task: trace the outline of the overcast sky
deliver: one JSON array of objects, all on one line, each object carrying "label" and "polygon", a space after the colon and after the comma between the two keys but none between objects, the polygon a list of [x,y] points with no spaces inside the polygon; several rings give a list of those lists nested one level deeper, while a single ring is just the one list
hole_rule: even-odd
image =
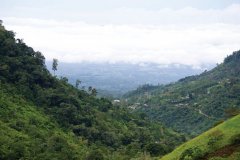
[{"label": "overcast sky", "polygon": [[162,64],[178,63],[190,65],[198,67],[204,64],[222,62],[223,58],[235,51],[240,49],[240,0],[152,0],[58,0],[1,0],[0,11],[0,19],[2,19],[7,29],[13,30],[17,33],[17,37],[23,39],[30,46],[42,52],[48,60],[55,58],[65,62],[80,62],[84,61],[97,62],[128,62],[133,63],[152,62]]}]

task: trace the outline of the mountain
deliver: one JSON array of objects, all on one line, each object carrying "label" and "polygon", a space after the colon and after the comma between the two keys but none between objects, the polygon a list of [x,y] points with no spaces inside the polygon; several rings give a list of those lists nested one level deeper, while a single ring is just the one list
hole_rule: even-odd
[{"label": "mountain", "polygon": [[186,140],[184,136],[164,127],[161,123],[155,123],[150,120],[142,113],[131,113],[130,110],[118,105],[114,105],[108,100],[104,98],[97,98],[94,90],[87,92],[79,89],[68,83],[68,79],[64,77],[59,78],[51,75],[46,66],[44,56],[39,52],[28,46],[20,39],[14,39],[14,32],[5,30],[4,26],[0,25],[0,159],[4,160],[15,159],[60,159],[80,159],[91,160],[114,159],[128,159],[146,156],[149,154],[156,156],[162,155],[174,149],[174,147]]},{"label": "mountain", "polygon": [[[191,66],[178,64],[162,65],[151,63],[132,64],[128,63],[92,63],[88,62],[76,63],[65,63],[60,61],[58,66],[57,75],[67,77],[71,84],[75,84],[76,80],[79,79],[82,81],[81,86],[85,86],[86,89],[89,86],[91,86],[98,89],[100,95],[103,96],[110,97],[108,96],[119,97],[129,91],[134,89],[143,84],[155,84],[153,85],[161,84],[165,84],[176,81],[183,77],[198,74],[205,70],[205,68],[212,68],[212,66],[210,65],[201,66],[201,68],[194,68]],[[52,62],[46,62],[47,66],[50,71],[52,68]]]},{"label": "mountain", "polygon": [[136,90],[130,92],[124,96],[128,106],[136,105],[134,112],[143,111],[154,120],[163,122],[166,126],[171,127],[180,132],[195,136],[205,131],[216,123],[226,118],[227,113],[240,108],[240,51],[236,51],[231,55],[225,58],[224,62],[220,64],[210,71],[206,71],[199,75],[187,77],[179,80],[179,81],[165,85],[156,86],[144,85]]},{"label": "mountain", "polygon": [[161,158],[161,160],[195,160],[199,159],[204,160],[239,160],[240,158],[240,115],[230,119],[215,127],[193,139],[183,144],[174,150],[174,151],[167,155]]}]

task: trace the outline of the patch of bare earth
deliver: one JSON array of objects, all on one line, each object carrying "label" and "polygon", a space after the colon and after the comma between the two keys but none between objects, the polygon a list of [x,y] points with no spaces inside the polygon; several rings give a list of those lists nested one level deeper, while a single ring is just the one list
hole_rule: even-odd
[{"label": "patch of bare earth", "polygon": [[236,145],[231,145],[225,146],[213,152],[208,154],[203,157],[203,160],[207,160],[213,157],[227,157],[231,156],[234,152],[240,149],[240,144],[234,144]]}]

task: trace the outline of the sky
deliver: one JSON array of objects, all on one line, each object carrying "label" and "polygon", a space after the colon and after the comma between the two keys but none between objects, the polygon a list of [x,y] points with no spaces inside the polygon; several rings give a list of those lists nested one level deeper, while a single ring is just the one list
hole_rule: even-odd
[{"label": "sky", "polygon": [[100,63],[104,62],[113,63],[121,62],[134,63],[156,63],[166,65],[176,63],[200,67],[205,64],[212,64],[221,63],[225,57],[235,51],[240,49],[240,0],[167,0],[83,0],[23,0],[1,0],[0,11],[0,18],[7,29],[12,30],[16,33],[17,38],[23,39],[26,44],[43,53],[47,60],[51,60],[56,58],[63,62],[96,62]]}]

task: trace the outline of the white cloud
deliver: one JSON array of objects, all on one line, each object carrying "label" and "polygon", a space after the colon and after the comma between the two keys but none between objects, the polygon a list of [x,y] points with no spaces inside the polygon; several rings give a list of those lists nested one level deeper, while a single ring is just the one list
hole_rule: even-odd
[{"label": "white cloud", "polygon": [[149,11],[141,9],[129,9],[125,8],[98,13],[81,13],[82,17],[79,21],[64,21],[21,18],[7,17],[3,19],[7,28],[17,32],[17,37],[23,38],[26,43],[35,49],[41,51],[47,59],[57,58],[61,61],[70,62],[90,61],[93,62],[116,62],[121,61],[134,63],[151,62],[162,64],[178,63],[198,66],[207,63],[218,63],[222,61],[225,56],[235,50],[240,50],[240,5],[233,5],[221,10],[202,10],[191,8],[186,8],[178,10],[168,9],[164,9],[156,11]]}]

